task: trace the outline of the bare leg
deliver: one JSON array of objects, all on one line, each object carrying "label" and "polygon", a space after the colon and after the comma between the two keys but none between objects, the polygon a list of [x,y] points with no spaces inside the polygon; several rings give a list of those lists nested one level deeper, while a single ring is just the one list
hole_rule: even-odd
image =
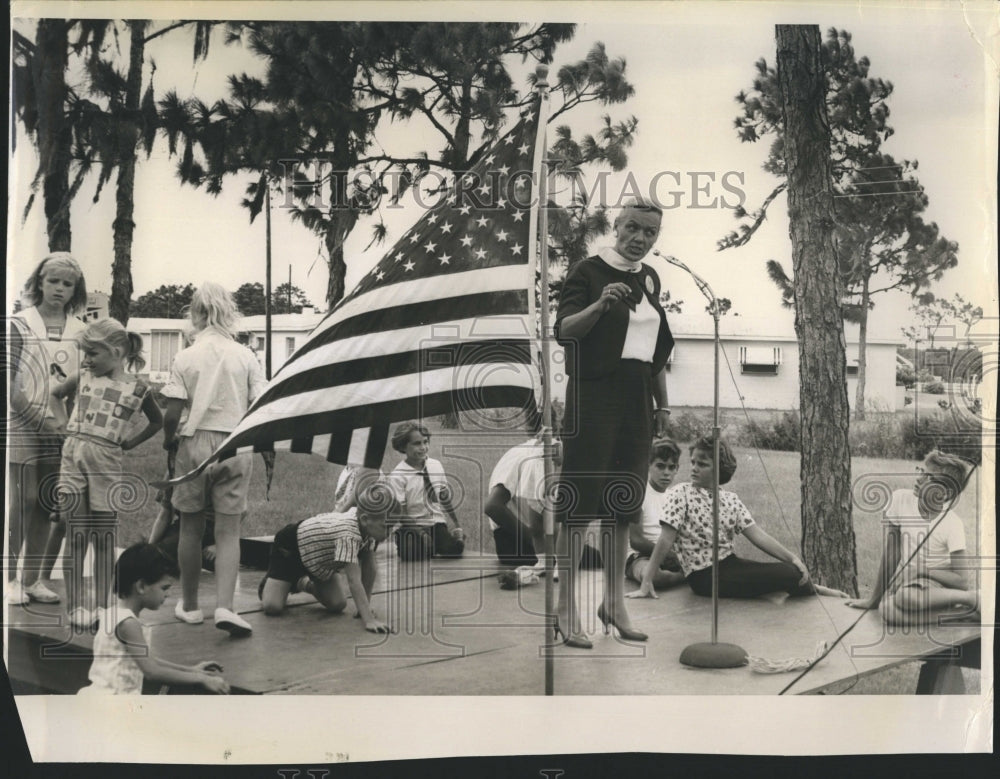
[{"label": "bare leg", "polygon": [[566,563],[565,571],[562,575],[559,588],[558,611],[559,626],[568,637],[583,633],[576,598],[576,581],[583,548],[585,526],[569,523],[559,528],[556,544],[557,559]]},{"label": "bare leg", "polygon": [[178,562],[181,576],[182,608],[186,611],[193,611],[199,608],[198,593],[202,560],[201,552],[205,523],[205,516],[203,512],[188,513],[181,512],[180,531],[178,543]]},{"label": "bare leg", "polygon": [[46,546],[51,524],[48,517],[48,512],[39,499],[40,482],[43,475],[49,473],[51,469],[40,469],[37,465],[28,463],[23,464],[11,463],[9,470],[10,484],[10,543],[8,561],[8,581],[14,581],[17,573],[18,559],[22,564],[22,582],[25,587],[29,587],[41,578],[47,578],[55,562],[55,555],[48,561]]},{"label": "bare leg", "polygon": [[67,529],[65,520],[61,517],[57,522],[51,523],[47,531],[47,539],[44,544],[44,556],[38,578],[45,580],[51,579],[52,571],[62,549]]},{"label": "bare leg", "polygon": [[78,607],[86,607],[85,578],[84,563],[92,532],[92,527],[85,517],[74,517],[67,521],[68,537],[65,554],[63,556],[63,573],[66,592],[66,602],[67,612],[71,613]]},{"label": "bare leg", "polygon": [[28,471],[33,469],[30,465],[10,462],[8,470],[9,498],[8,523],[8,534],[9,542],[7,562],[7,576],[8,590],[17,577],[18,562],[24,538],[24,523],[28,520],[30,513],[25,503],[32,487],[29,483]]},{"label": "bare leg", "polygon": [[340,582],[341,574],[336,574],[325,582],[315,582],[310,579],[305,591],[313,595],[329,612],[339,614],[345,610],[347,602],[345,594]]},{"label": "bare leg", "polygon": [[617,625],[626,630],[632,630],[632,622],[625,606],[624,591],[624,569],[629,547],[628,523],[618,521],[614,524],[612,554],[604,554],[605,565],[604,576],[604,607],[606,612]]},{"label": "bare leg", "polygon": [[[669,571],[662,568],[653,575],[653,585],[655,590],[666,589],[684,582],[685,578],[682,572],[678,571]],[[632,565],[630,578],[637,583],[641,583],[646,569],[650,562],[648,558],[640,557]]]},{"label": "bare leg", "polygon": [[979,609],[979,593],[974,591],[940,588],[933,588],[925,590],[911,587],[904,587],[897,591],[894,597],[895,605],[901,610],[905,612],[929,613],[940,612],[965,608],[971,610]]},{"label": "bare leg", "polygon": [[103,514],[100,522],[96,523],[93,531],[95,600],[97,608],[106,608],[110,597],[115,561],[115,514],[104,516]]},{"label": "bare leg", "polygon": [[[217,598],[216,607],[232,611],[240,558],[239,535],[241,514],[224,514],[215,512],[215,524],[216,556],[215,567]],[[201,535],[198,541],[197,566],[201,568]]]},{"label": "bare leg", "polygon": [[[962,602],[949,598],[943,606],[940,602],[934,606],[925,605],[923,609],[904,609],[899,606],[895,597],[884,597],[880,605],[880,613],[883,619],[887,624],[901,627],[908,626],[923,626],[937,624],[939,620],[949,617],[954,618],[959,618],[968,613],[968,609],[976,608],[964,598]],[[976,593],[954,590],[941,590],[940,592],[971,596],[973,603],[978,604]]]},{"label": "bare leg", "polygon": [[282,613],[285,607],[292,585],[288,582],[272,578],[268,578],[264,586],[262,597],[262,603],[265,614],[269,616],[275,616]]}]

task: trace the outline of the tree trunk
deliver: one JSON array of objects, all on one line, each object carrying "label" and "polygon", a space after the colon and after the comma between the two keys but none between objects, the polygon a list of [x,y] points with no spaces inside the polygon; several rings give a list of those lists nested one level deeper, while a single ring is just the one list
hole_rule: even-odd
[{"label": "tree trunk", "polygon": [[67,91],[65,76],[68,63],[68,33],[71,22],[61,19],[43,19],[38,22],[33,74],[38,105],[37,140],[43,187],[43,198],[49,251],[70,251],[71,245],[69,180],[72,140],[71,129],[66,120],[65,109]]},{"label": "tree trunk", "polygon": [[866,274],[862,278],[861,303],[859,322],[858,361],[857,383],[854,416],[855,420],[865,420],[865,403],[867,360],[867,323],[869,314],[870,294],[870,277]]},{"label": "tree trunk", "polygon": [[857,595],[855,538],[852,525],[848,431],[850,414],[846,381],[846,352],[838,265],[832,239],[834,223],[830,168],[830,133],[825,110],[825,84],[821,58],[821,40],[819,26],[776,25],[777,59],[786,134],[784,152],[788,182],[788,199],[794,270],[795,328],[799,346],[800,365],[802,549],[805,562],[816,581]]},{"label": "tree trunk", "polygon": [[472,92],[471,77],[467,77],[463,82],[460,103],[460,112],[454,135],[454,144],[450,152],[451,160],[451,167],[456,171],[465,171],[470,167],[468,158],[471,135],[470,125]]},{"label": "tree trunk", "polygon": [[325,236],[329,273],[326,300],[329,310],[344,297],[345,291],[346,264],[344,256],[344,243],[359,219],[357,210],[351,206],[346,191],[350,166],[347,162],[340,164],[334,161],[335,168],[331,175],[331,205],[328,212],[330,225]]},{"label": "tree trunk", "polygon": [[127,22],[130,34],[129,67],[127,74],[123,126],[120,136],[122,147],[119,151],[119,166],[116,193],[116,217],[113,223],[113,240],[114,258],[112,268],[112,286],[109,304],[109,315],[127,325],[133,286],[131,267],[131,253],[135,224],[134,219],[134,197],[137,145],[140,131],[139,112],[144,55],[146,22],[132,20]]}]

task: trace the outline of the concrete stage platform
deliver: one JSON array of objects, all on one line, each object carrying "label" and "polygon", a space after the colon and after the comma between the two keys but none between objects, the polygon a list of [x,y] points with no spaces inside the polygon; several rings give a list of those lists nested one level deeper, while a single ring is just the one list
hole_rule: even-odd
[{"label": "concrete stage platform", "polygon": [[[580,572],[584,626],[595,644],[591,651],[555,645],[544,630],[544,583],[513,591],[500,590],[495,574],[501,569],[493,557],[435,560],[426,565],[398,563],[391,543],[379,549],[379,574],[373,606],[397,631],[388,637],[365,632],[350,602],[344,615],[330,615],[307,594],[292,595],[287,613],[274,618],[263,615],[256,592],[262,571],[242,568],[235,607],[255,628],[251,638],[232,639],[209,620],[198,626],[182,625],[173,616],[179,585],[158,612],[144,612],[158,655],[183,664],[212,659],[221,663],[234,692],[256,694],[449,695],[538,695],[543,693],[545,653],[553,653],[555,693],[565,695],[777,694],[795,674],[759,675],[747,669],[697,670],[680,665],[678,658],[685,645],[710,639],[711,605],[684,586],[660,594],[659,599],[628,601],[635,625],[650,635],[647,643],[631,643],[603,634],[595,613],[601,590],[601,571]],[[834,651],[789,692],[811,693],[906,662],[951,653],[951,665],[977,663],[980,626],[968,623],[907,630],[886,628],[876,613],[868,613]],[[783,599],[775,596],[721,603],[719,640],[739,644],[749,653],[775,661],[812,655],[819,640],[831,641],[862,614],[834,598]],[[93,636],[73,634],[59,606],[8,607],[6,627],[8,670],[15,693],[73,693],[86,682]],[[200,604],[210,619],[215,604],[213,575],[203,571]]]}]

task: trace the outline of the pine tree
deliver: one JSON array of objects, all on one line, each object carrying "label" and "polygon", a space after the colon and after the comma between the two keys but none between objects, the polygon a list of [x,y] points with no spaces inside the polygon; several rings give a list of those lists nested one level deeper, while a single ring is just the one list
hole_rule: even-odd
[{"label": "pine tree", "polygon": [[[854,411],[857,419],[864,419],[867,358],[867,323],[874,296],[895,289],[905,289],[914,295],[957,264],[957,245],[941,236],[936,225],[922,220],[929,201],[914,173],[917,162],[899,161],[881,152],[881,143],[894,133],[887,123],[892,83],[869,76],[870,62],[866,57],[856,57],[849,32],[830,29],[822,50],[826,108],[830,125],[832,182],[836,190],[835,211],[838,228],[834,237],[843,285],[845,319],[859,324],[858,379]],[[767,135],[775,136],[764,169],[783,179],[786,173],[783,159],[784,127],[776,72],[762,59],[756,63],[757,75],[750,90],[736,95],[743,111],[734,124],[742,141],[751,143]],[[783,180],[752,215],[738,208],[737,217],[745,221],[718,244],[720,249],[745,245],[762,224],[770,204],[787,186]],[[792,282],[779,262],[772,259],[767,262],[767,273],[781,291],[783,305],[790,306]]]},{"label": "pine tree", "polygon": [[831,140],[827,112],[819,27],[813,26],[776,25],[778,78],[785,131],[782,152],[787,179],[788,201],[794,273],[795,328],[799,344],[800,372],[802,549],[806,565],[820,583],[857,594],[856,554],[852,515],[848,429],[849,414],[840,273],[833,243],[834,210],[831,183]]}]

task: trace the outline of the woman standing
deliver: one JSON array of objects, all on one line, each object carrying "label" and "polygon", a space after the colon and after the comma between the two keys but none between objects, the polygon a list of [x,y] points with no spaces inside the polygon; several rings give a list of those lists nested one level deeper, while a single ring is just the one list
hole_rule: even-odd
[{"label": "woman standing", "polygon": [[623,638],[642,641],[648,636],[633,628],[624,601],[624,567],[629,545],[628,525],[639,519],[644,496],[651,438],[665,434],[668,416],[665,365],[674,343],[660,302],[660,283],[657,274],[642,262],[658,237],[663,211],[641,200],[625,204],[614,224],[615,245],[575,265],[566,278],[560,298],[555,329],[558,342],[566,347],[567,387],[562,483],[564,508],[558,519],[566,526],[558,538],[557,553],[568,560],[566,576],[560,587],[556,633],[569,646],[589,649],[592,645],[583,633],[576,601],[575,582],[586,526],[596,520],[611,528],[613,552],[604,554],[604,598],[596,613],[606,629],[614,625]]}]

